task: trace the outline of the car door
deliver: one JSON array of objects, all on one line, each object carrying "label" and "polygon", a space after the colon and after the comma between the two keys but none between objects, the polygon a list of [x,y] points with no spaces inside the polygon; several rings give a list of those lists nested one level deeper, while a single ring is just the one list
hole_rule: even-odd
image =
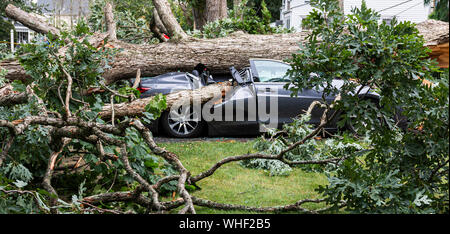
[{"label": "car door", "polygon": [[[258,112],[258,116],[260,123],[268,125],[268,127],[275,127],[280,128],[282,124],[292,122],[292,118],[304,113],[312,102],[321,99],[321,93],[310,89],[301,91],[296,97],[291,96],[292,92],[284,87],[289,83],[289,79],[286,75],[286,72],[291,68],[290,65],[280,61],[263,59],[251,59],[250,62],[255,88],[257,94]],[[312,117],[310,123],[316,124],[320,121],[320,117],[323,111],[318,108],[315,108],[312,113]]]},{"label": "car door", "polygon": [[226,92],[225,96],[220,99],[213,99],[204,104],[202,114],[204,119],[208,125],[208,133],[210,136],[243,135],[255,135],[259,133],[259,122],[257,116],[257,98],[254,84],[253,83],[250,78],[251,72],[246,68],[238,72],[233,67],[232,73],[233,77],[239,76],[239,84],[235,86],[230,90]]}]

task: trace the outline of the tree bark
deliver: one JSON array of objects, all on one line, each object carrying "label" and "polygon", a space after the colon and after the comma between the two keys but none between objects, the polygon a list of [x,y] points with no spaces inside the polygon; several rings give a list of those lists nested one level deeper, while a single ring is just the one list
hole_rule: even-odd
[{"label": "tree bark", "polygon": [[169,40],[163,35],[166,34],[166,35],[168,34],[166,29],[161,21],[161,20],[159,17],[157,10],[154,7],[153,12],[153,16],[151,22],[151,29],[153,33],[157,35],[161,42],[166,42]]},{"label": "tree bark", "polygon": [[198,30],[202,30],[204,25],[206,24],[206,20],[204,10],[204,8],[199,6],[194,6],[192,7],[194,22],[194,29]]},{"label": "tree bark", "polygon": [[225,0],[206,0],[206,8],[205,6],[206,11],[205,13],[207,22],[211,22],[215,21],[219,19],[226,18],[227,16],[227,1]]},{"label": "tree bark", "polygon": [[221,19],[226,18],[228,17],[228,13],[227,0],[221,0],[220,9],[220,17]]},{"label": "tree bark", "polygon": [[289,58],[299,49],[298,43],[305,39],[306,33],[300,32],[301,33],[270,35],[252,35],[241,33],[236,33],[224,38],[208,39],[193,39],[177,43],[167,42],[154,45],[137,45],[118,42],[112,44],[117,48],[125,49],[121,53],[117,55],[112,63],[112,68],[106,71],[103,75],[108,85],[118,80],[134,77],[135,71],[139,68],[143,77],[153,76],[173,71],[191,72],[198,63],[203,63],[209,68],[212,74],[229,74],[229,67],[234,66],[238,69],[249,66],[249,58],[264,58],[282,60]]},{"label": "tree bark", "polygon": [[[111,65],[112,67],[103,74],[107,85],[122,79],[134,78],[137,69],[141,69],[141,73],[142,77],[152,76],[175,71],[191,72],[198,63],[203,63],[210,69],[212,74],[229,74],[229,67],[234,66],[238,69],[249,66],[249,58],[264,58],[282,60],[289,58],[299,49],[298,43],[304,40],[307,34],[303,32],[298,33],[269,35],[251,35],[243,33],[235,33],[226,38],[204,39],[199,39],[191,38],[187,40],[176,42],[170,42],[148,45],[142,45],[130,44],[119,41],[108,42],[115,47],[124,49],[115,58]],[[7,79],[14,80],[19,79],[24,81],[30,78],[17,61],[11,60],[0,62],[0,67],[4,68],[8,70]]]},{"label": "tree bark", "polygon": [[28,94],[25,92],[18,93],[13,91],[13,87],[9,84],[0,89],[0,106],[12,106],[17,104],[21,104],[27,102],[28,98]]},{"label": "tree bark", "polygon": [[165,0],[153,0],[153,3],[163,24],[168,31],[169,35],[172,39],[178,40],[182,40],[188,38],[188,36],[181,27],[174,16],[171,10],[169,3]]},{"label": "tree bark", "polygon": [[109,2],[107,2],[104,9],[105,18],[107,29],[108,36],[110,40],[117,40],[116,31],[116,24],[114,20],[113,7],[111,3]]},{"label": "tree bark", "polygon": [[[190,104],[194,100],[198,100],[202,103],[205,103],[210,100],[217,96],[216,95],[221,93],[223,97],[232,87],[230,82],[223,82],[202,87],[202,88],[194,90],[184,90],[172,93],[166,94],[166,100],[167,108],[165,109],[169,109],[175,105],[179,105]],[[140,116],[145,110],[145,106],[155,97],[148,97],[134,100],[133,102],[127,103],[114,104],[114,117],[131,116]],[[99,114],[101,118],[106,119],[110,119],[112,115],[112,110],[111,105],[105,105],[102,110]]]},{"label": "tree bark", "polygon": [[39,33],[46,34],[51,33],[55,35],[59,35],[60,32],[59,29],[48,24],[37,17],[24,11],[19,8],[18,8],[11,4],[8,4],[5,10],[6,15],[10,18],[20,22],[27,27],[34,30],[34,31]]}]

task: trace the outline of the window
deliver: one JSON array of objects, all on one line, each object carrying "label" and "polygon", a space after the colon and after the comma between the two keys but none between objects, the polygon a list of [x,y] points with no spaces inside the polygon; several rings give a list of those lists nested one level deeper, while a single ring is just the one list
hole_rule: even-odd
[{"label": "window", "polygon": [[290,19],[289,17],[286,21],[286,28],[289,29],[290,29]]},{"label": "window", "polygon": [[28,32],[19,32],[21,31],[17,32],[17,42],[20,43],[27,43],[29,42],[28,37]]},{"label": "window", "polygon": [[253,63],[257,74],[256,74],[259,79],[260,82],[285,82],[290,80],[286,77],[286,75],[287,71],[291,68],[288,64],[276,61],[266,60],[253,60]]},{"label": "window", "polygon": [[288,0],[287,3],[287,10],[289,11],[291,7],[290,6],[290,0]]}]

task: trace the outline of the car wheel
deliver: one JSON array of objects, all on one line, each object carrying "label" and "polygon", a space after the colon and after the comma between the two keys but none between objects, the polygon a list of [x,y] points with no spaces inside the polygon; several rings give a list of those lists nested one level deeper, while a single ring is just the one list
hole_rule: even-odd
[{"label": "car wheel", "polygon": [[165,112],[162,114],[161,119],[162,127],[169,136],[181,138],[188,138],[195,137],[199,136],[202,132],[204,127],[204,123],[201,119],[200,113],[198,113],[191,108],[181,108],[181,107],[177,109]]}]

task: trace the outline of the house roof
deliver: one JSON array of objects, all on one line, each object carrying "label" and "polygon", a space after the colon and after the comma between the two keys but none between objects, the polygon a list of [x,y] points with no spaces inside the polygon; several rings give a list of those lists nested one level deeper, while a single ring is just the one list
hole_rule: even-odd
[{"label": "house roof", "polygon": [[430,46],[437,45],[449,42],[449,24],[448,22],[444,22],[442,21],[430,19],[416,25],[416,27],[419,31],[419,34],[423,36],[426,42],[425,41],[425,46]]}]

